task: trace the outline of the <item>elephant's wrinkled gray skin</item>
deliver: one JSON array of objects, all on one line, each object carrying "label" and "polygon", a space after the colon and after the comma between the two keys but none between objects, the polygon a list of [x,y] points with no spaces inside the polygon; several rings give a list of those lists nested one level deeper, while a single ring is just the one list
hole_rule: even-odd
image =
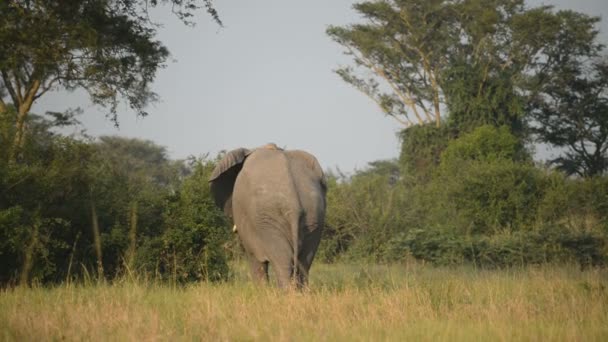
[{"label": "elephant's wrinkled gray skin", "polygon": [[316,158],[307,152],[295,150],[282,150],[272,143],[259,148],[252,150],[242,148],[231,151],[218,163],[210,178],[211,190],[217,204],[229,216],[233,218],[236,231],[245,249],[249,255],[253,277],[257,281],[268,282],[268,264],[272,266],[280,287],[294,286],[301,288],[307,285],[309,271],[319,243],[324,222],[326,205],[325,195],[327,189],[322,170]]}]

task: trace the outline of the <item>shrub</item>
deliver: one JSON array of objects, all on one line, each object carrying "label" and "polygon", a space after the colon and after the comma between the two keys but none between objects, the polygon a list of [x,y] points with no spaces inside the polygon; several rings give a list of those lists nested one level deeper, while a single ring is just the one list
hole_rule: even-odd
[{"label": "shrub", "polygon": [[402,174],[407,177],[411,177],[415,179],[419,182],[425,182],[429,180],[435,167],[439,164],[441,154],[455,134],[447,125],[437,127],[433,124],[411,126],[401,132],[400,137],[402,142],[399,163]]},{"label": "shrub", "polygon": [[338,179],[334,177],[330,177],[327,201],[327,209],[326,226],[319,252],[319,259],[330,262],[334,261],[338,256],[352,260],[381,261],[391,259],[388,243],[395,234],[407,226],[404,222],[407,205],[405,201],[406,192],[399,178],[398,167],[396,161],[381,161],[371,163],[367,169],[359,171],[349,178]]},{"label": "shrub", "polygon": [[171,277],[175,280],[183,282],[197,280],[221,281],[229,278],[229,270],[224,246],[231,238],[230,231],[223,214],[216,206],[211,196],[208,180],[215,163],[202,159],[192,161],[193,173],[185,180],[177,193],[169,199],[165,214],[165,230],[162,236],[163,245],[162,272],[164,277]]}]

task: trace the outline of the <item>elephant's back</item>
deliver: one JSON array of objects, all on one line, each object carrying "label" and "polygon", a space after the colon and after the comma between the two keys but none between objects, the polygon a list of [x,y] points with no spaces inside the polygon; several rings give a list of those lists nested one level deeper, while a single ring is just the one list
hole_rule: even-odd
[{"label": "elephant's back", "polygon": [[282,150],[260,149],[250,155],[245,162],[235,184],[234,196],[239,197],[244,201],[254,201],[275,206],[279,204],[293,205],[297,197],[294,181],[290,169],[289,160]]},{"label": "elephant's back", "polygon": [[310,168],[310,160],[302,157],[301,151],[289,151],[269,149],[259,149],[252,153],[245,162],[242,170],[237,179],[234,196],[241,197],[238,201],[243,202],[255,202],[259,205],[263,205],[290,211],[309,211],[318,208],[324,209],[324,199],[322,195],[321,182],[322,173],[314,172],[314,168]]}]

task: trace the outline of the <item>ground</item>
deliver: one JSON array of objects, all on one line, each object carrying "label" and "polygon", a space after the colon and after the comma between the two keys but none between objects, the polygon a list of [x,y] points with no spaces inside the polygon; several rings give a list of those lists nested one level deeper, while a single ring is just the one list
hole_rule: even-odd
[{"label": "ground", "polygon": [[478,270],[469,267],[439,268],[417,264],[383,266],[373,265],[313,265],[310,288],[306,293],[286,293],[273,287],[259,288],[248,282],[244,265],[235,266],[235,278],[227,283],[214,284],[200,283],[180,287],[145,279],[126,279],[110,284],[106,283],[66,284],[54,287],[15,288],[0,292],[0,340],[195,340],[360,341],[394,340],[399,341],[541,340],[594,341],[608,340],[608,270],[597,269],[581,270],[572,266],[549,266],[504,270]]}]

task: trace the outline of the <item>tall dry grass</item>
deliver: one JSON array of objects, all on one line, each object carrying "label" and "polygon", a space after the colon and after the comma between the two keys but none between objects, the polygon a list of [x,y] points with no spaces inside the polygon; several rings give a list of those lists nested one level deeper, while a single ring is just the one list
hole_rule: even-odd
[{"label": "tall dry grass", "polygon": [[0,292],[0,339],[5,340],[195,340],[215,341],[228,340],[329,341],[426,340],[467,340],[502,341],[523,340],[608,341],[608,272],[604,270],[581,271],[574,267],[550,267],[495,271],[481,271],[467,268],[445,269],[431,268],[418,265],[401,266],[314,265],[310,290],[305,293],[285,293],[272,287],[258,288],[247,281],[243,268],[238,266],[234,281],[222,284],[197,284],[184,287],[165,285],[143,280],[101,284],[64,285],[52,288],[16,288]]}]

